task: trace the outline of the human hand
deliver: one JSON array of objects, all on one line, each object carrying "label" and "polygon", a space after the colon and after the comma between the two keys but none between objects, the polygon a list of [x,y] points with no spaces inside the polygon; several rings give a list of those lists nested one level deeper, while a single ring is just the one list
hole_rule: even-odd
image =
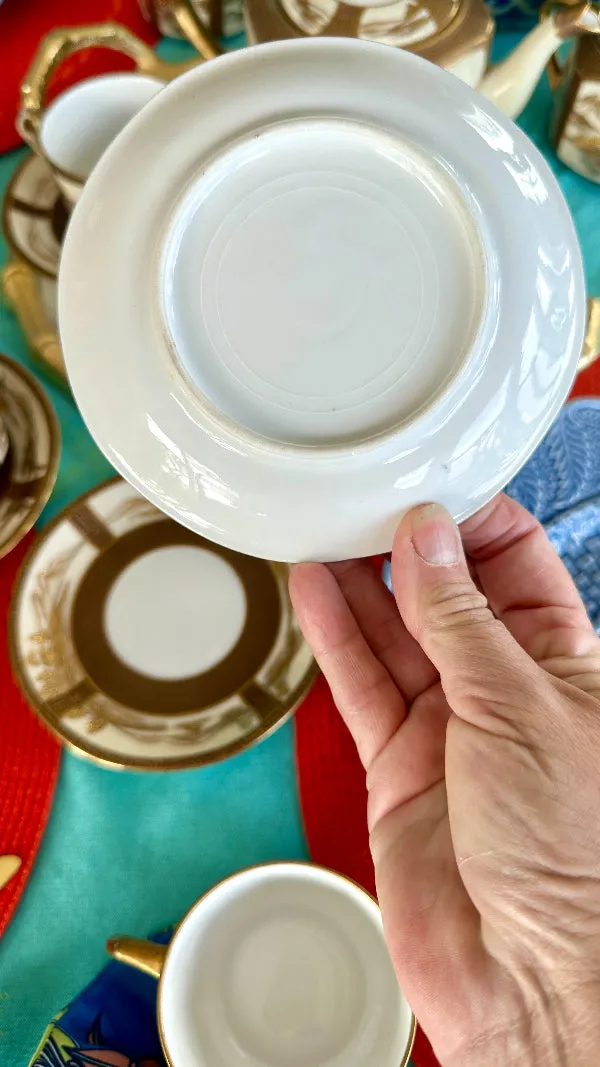
[{"label": "human hand", "polygon": [[387,941],[401,986],[444,1067],[596,1067],[600,1054],[600,646],[574,585],[538,523],[512,499],[501,495],[462,526],[462,539],[446,511],[434,505],[416,509],[402,519],[391,556],[395,602],[367,560],[295,566],[289,588],[301,626],[330,685],[335,701],[353,736],[366,771],[371,845]]}]

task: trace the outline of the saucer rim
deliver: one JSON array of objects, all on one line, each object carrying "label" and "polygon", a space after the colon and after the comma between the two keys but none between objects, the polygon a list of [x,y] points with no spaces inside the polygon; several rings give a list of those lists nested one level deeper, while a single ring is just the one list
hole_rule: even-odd
[{"label": "saucer rim", "polygon": [[61,458],[62,438],[60,423],[53,405],[44,388],[32,372],[17,360],[0,352],[0,368],[7,366],[18,374],[39,402],[48,428],[50,448],[50,459],[43,483],[43,487],[20,525],[10,538],[3,542],[0,536],[0,560],[16,547],[33,527],[49,500],[55,485]]},{"label": "saucer rim", "polygon": [[[68,504],[46,525],[28,549],[19,567],[12,590],[8,611],[7,634],[9,656],[15,678],[29,705],[41,722],[59,740],[62,745],[78,757],[105,769],[149,773],[179,771],[215,765],[251,749],[265,740],[291,719],[312,688],[321,671],[313,656],[309,669],[293,693],[293,698],[277,720],[258,736],[251,736],[250,740],[242,739],[206,753],[172,759],[131,758],[127,761],[102,755],[63,733],[47,715],[38,694],[31,685],[26,671],[18,633],[18,622],[22,604],[25,581],[31,565],[42,546],[75,508],[98,492],[120,482],[137,493],[127,480],[117,474],[91,487]],[[164,517],[158,508],[159,516]]]},{"label": "saucer rim", "polygon": [[22,261],[33,271],[57,282],[59,269],[61,242],[56,262],[56,271],[51,271],[36,263],[30,256],[14,239],[9,221],[10,200],[14,189],[19,179],[28,167],[38,164],[48,170],[56,187],[57,195],[61,195],[60,189],[54,178],[51,165],[37,153],[31,152],[20,162],[12,174],[5,190],[2,205],[2,214],[1,218],[2,232],[12,258]]},{"label": "saucer rim", "polygon": [[[392,523],[419,493],[409,486],[422,488],[423,499],[445,494],[458,522],[480,508],[514,476],[541,440],[565,400],[575,375],[584,331],[583,269],[573,222],[564,197],[548,165],[535,145],[490,103],[443,69],[424,74],[432,66],[408,52],[398,52],[378,44],[329,38],[312,38],[266,44],[219,58],[215,63],[195,69],[155,98],[110,147],[87,186],[67,236],[59,296],[59,320],[66,347],[71,346],[67,367],[87,424],[105,456],[135,488],[169,516],[232,549],[282,561],[312,558],[327,560],[384,552],[390,548]],[[433,472],[428,483],[408,481],[407,464],[395,462],[399,456],[377,454],[377,446],[372,444],[367,462],[385,472],[367,484],[364,465],[354,464],[362,480],[350,492],[348,465],[355,453],[351,441],[339,466],[322,468],[317,482],[304,459],[287,469],[269,449],[218,437],[214,425],[205,425],[199,407],[190,404],[187,388],[165,367],[163,350],[155,349],[146,390],[134,394],[135,423],[126,429],[118,403],[110,417],[100,416],[98,395],[94,398],[82,378],[83,360],[73,352],[93,305],[90,287],[92,277],[97,284],[97,270],[89,262],[85,282],[75,271],[75,249],[80,252],[84,228],[80,207],[100,191],[122,162],[121,148],[137,137],[146,155],[156,135],[154,116],[166,114],[166,101],[184,109],[188,87],[197,91],[219,72],[221,86],[226,74],[247,74],[250,57],[258,60],[257,47],[270,63],[267,71],[279,71],[292,51],[296,51],[296,68],[311,58],[333,54],[337,60],[362,54],[361,64],[385,55],[388,61],[378,86],[380,91],[396,71],[390,65],[404,63],[404,82],[413,71],[430,86],[433,97],[448,96],[463,124],[474,108],[511,140],[511,158],[530,166],[551,194],[529,207],[521,190],[514,194],[531,221],[529,238],[538,237],[541,223],[552,223],[568,255],[568,277],[574,297],[565,304],[565,316],[558,328],[546,321],[541,343],[548,343],[554,376],[531,420],[524,420],[515,405],[527,387],[527,378],[516,375],[533,352],[530,338],[523,355],[520,345],[527,339],[522,301],[514,330],[505,328],[496,342],[495,360],[485,362],[501,367],[502,342],[512,341],[512,381],[517,383],[513,396],[504,402],[501,414],[480,426],[475,437],[482,441],[482,430],[498,439],[489,458],[469,475],[457,460],[452,470],[443,464],[443,442],[436,452],[431,448],[414,457],[413,468],[428,460]],[[193,470],[186,465],[188,458],[222,471],[219,479],[237,496],[237,509],[225,509],[193,482]],[[300,487],[298,493],[289,497],[287,511],[301,518],[311,484],[312,522],[292,526],[291,518],[277,519],[273,502],[275,490],[281,491],[284,473]],[[491,385],[498,385],[498,370],[487,377],[487,396],[469,396],[464,411],[458,413],[454,436],[466,429],[484,400],[489,407]],[[181,475],[173,467],[156,481],[158,464],[176,460],[169,436],[183,453]],[[366,520],[360,524],[347,517],[358,492],[367,502]],[[271,112],[264,101],[267,85],[261,98],[257,88],[247,123]],[[488,177],[490,147],[481,140],[480,179]],[[337,508],[323,505],[335,474],[339,488]],[[198,447],[192,444],[192,429],[184,416],[195,425],[194,433],[206,442],[207,453],[198,455]],[[133,435],[134,424],[150,448],[145,459]],[[503,270],[519,261],[518,248],[504,256]],[[252,461],[252,477],[240,477],[242,459]],[[507,447],[507,431],[518,431],[518,446]],[[399,443],[396,453],[415,445],[414,436]],[[75,313],[72,297],[80,295],[84,311]],[[150,432],[149,421],[160,416],[157,435]],[[518,413],[512,429],[507,404]],[[102,390],[108,400],[109,386],[106,369]],[[178,165],[189,167],[189,151]],[[565,357],[557,359],[557,337]],[[132,357],[127,374],[131,378],[135,362]],[[503,164],[496,152],[496,172]],[[196,151],[206,150],[206,137]],[[528,278],[535,264],[527,262]],[[518,305],[513,284],[511,300]],[[167,178],[160,188],[164,199]],[[424,426],[431,438],[433,426]],[[504,324],[515,316],[503,315]],[[107,252],[101,243],[100,258]],[[148,233],[136,235],[148,241]],[[290,103],[280,116],[285,119]],[[118,440],[112,444],[116,426]],[[234,135],[228,128],[227,141]]]}]

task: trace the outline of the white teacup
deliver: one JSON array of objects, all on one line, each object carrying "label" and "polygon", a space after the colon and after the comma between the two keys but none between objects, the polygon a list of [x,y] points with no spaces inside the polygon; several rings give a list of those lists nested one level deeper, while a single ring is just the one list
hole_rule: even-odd
[{"label": "white teacup", "polygon": [[[155,56],[153,51],[126,28],[115,23],[108,23],[54,30],[43,39],[21,88],[21,107],[17,122],[18,129],[29,145],[49,163],[67,203],[71,206],[75,204],[90,173],[104,152],[117,135],[165,84],[162,74],[168,77],[177,72],[175,65],[167,65]],[[122,52],[135,61],[137,71],[133,73],[115,73],[86,79],[65,90],[47,106],[46,97],[52,75],[63,60],[73,53],[91,46],[101,46]]]},{"label": "white teacup", "polygon": [[121,130],[162,87],[164,83],[148,75],[120,73],[94,77],[80,82],[57,97],[45,111],[40,125],[39,140],[42,152],[54,171],[57,182],[67,202],[73,206],[80,194],[85,181],[102,155]]},{"label": "white teacup", "polygon": [[284,862],[259,866],[235,874],[206,893],[185,916],[168,947],[126,937],[109,942],[108,951],[115,957],[160,978],[157,1008],[161,1040],[169,1067],[403,1067],[408,1061],[414,1037],[415,1019],[399,988],[385,944],[380,911],[374,899],[345,877],[310,864]]}]

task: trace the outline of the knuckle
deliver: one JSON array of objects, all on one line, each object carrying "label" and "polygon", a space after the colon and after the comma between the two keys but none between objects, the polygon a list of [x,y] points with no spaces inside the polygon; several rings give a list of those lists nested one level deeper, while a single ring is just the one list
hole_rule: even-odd
[{"label": "knuckle", "polygon": [[422,625],[427,629],[434,629],[438,631],[446,631],[464,627],[466,620],[471,626],[475,623],[488,624],[494,619],[485,597],[473,584],[465,582],[460,583],[442,584],[433,587],[430,591],[422,616]]}]

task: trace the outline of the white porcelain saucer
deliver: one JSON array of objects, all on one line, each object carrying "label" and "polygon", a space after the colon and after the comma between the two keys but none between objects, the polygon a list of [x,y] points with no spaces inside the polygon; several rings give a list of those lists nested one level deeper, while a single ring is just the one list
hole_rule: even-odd
[{"label": "white porcelain saucer", "polygon": [[80,497],[45,528],[26,558],[15,590],[10,619],[11,656],[15,673],[27,698],[46,724],[71,748],[97,762],[121,768],[163,770],[204,765],[236,754],[270,734],[290,716],[316,677],[316,667],[293,614],[287,591],[288,567],[236,554],[213,544],[166,518],[119,477]]},{"label": "white porcelain saucer", "polygon": [[460,520],[484,504],[518,470],[547,429],[568,392],[581,350],[585,313],[582,265],[572,221],[553,175],[527,137],[461,81],[409,53],[347,39],[323,37],[260,46],[207,63],[170,85],[140,113],[110,148],[87,184],[67,232],[59,280],[59,320],[66,364],[75,397],[91,432],[111,462],[141,492],[177,520],[221,544],[257,556],[286,560],[340,558],[388,551],[401,510],[420,500],[440,499]]}]

